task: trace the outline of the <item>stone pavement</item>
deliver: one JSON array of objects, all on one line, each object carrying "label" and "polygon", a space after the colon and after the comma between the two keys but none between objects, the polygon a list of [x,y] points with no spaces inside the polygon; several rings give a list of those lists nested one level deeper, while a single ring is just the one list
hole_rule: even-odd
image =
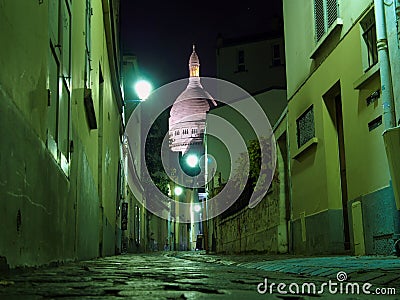
[{"label": "stone pavement", "polygon": [[[132,299],[289,299],[313,299],[317,297],[323,299],[376,299],[376,295],[333,293],[329,292],[325,286],[323,295],[308,291],[301,293],[287,289],[289,285],[300,285],[312,282],[319,288],[331,277],[337,283],[336,274],[327,275],[323,273],[316,274],[317,268],[329,271],[346,270],[350,277],[346,280],[372,280],[376,287],[390,286],[391,288],[399,286],[399,280],[389,281],[385,279],[378,285],[377,279],[387,275],[400,277],[399,268],[399,260],[394,258],[372,258],[332,257],[306,258],[283,256],[249,255],[237,256],[225,256],[207,255],[202,252],[159,252],[150,254],[128,254],[65,264],[57,266],[12,271],[8,274],[0,274],[0,299],[119,299],[123,298]],[[286,284],[286,295],[278,292],[276,285],[272,292],[266,289],[267,280],[269,289],[276,284]],[[400,299],[396,294],[391,296],[382,296],[382,299]],[[365,276],[376,272],[384,274],[375,278]]]},{"label": "stone pavement", "polygon": [[197,252],[177,252],[172,255],[178,258],[204,262],[262,270],[269,272],[275,272],[300,275],[307,277],[325,277],[329,279],[335,279],[340,271],[341,276],[346,276],[346,281],[357,282],[363,283],[368,282],[376,286],[384,286],[397,288],[400,294],[400,258],[393,256],[331,256],[311,257],[288,255],[208,255],[202,250]]}]

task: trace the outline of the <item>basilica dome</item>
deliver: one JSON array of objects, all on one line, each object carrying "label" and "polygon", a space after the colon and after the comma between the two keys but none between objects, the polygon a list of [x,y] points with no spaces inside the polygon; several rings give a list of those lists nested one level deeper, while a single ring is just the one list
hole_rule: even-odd
[{"label": "basilica dome", "polygon": [[169,143],[172,151],[179,151],[184,153],[189,149],[191,145],[202,145],[205,130],[206,120],[206,114],[212,106],[216,106],[216,103],[212,96],[205,90],[201,84],[199,74],[199,68],[200,64],[194,45],[193,50],[189,60],[189,74],[190,72],[189,82],[185,90],[178,96],[173,105],[170,112],[169,125]]}]

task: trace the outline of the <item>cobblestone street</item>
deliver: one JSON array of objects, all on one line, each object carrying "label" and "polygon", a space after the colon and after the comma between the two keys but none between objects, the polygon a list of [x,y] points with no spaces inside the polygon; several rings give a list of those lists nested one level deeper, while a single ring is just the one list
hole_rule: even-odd
[{"label": "cobblestone street", "polygon": [[[363,295],[361,290],[359,295],[347,295],[338,291],[333,296],[326,287],[322,296],[306,292],[307,295],[294,295],[287,287],[292,283],[299,285],[301,291],[301,284],[305,282],[313,282],[317,287],[317,292],[321,285],[330,279],[337,282],[335,272],[328,275],[313,276],[302,272],[295,273],[290,271],[295,267],[290,259],[276,261],[275,267],[280,267],[281,271],[269,271],[256,268],[264,264],[254,262],[261,256],[245,256],[240,260],[233,257],[211,256],[187,252],[177,253],[162,252],[154,254],[138,255],[130,254],[103,258],[58,266],[21,271],[14,271],[7,276],[0,279],[0,299],[112,299],[124,297],[132,299],[313,299],[317,297],[325,299],[368,299],[377,298],[376,295]],[[399,282],[394,276],[400,275],[394,267],[392,271],[379,270],[392,276],[392,281],[374,281],[370,291],[379,286],[384,287],[399,287]],[[257,293],[257,287],[264,281],[266,277],[269,285],[275,283],[273,296],[269,294],[269,287],[265,294]],[[360,272],[360,277],[350,276],[347,281],[368,282],[368,277],[373,280],[375,272]],[[285,290],[288,294],[278,294],[277,289],[277,283],[287,283]],[[399,297],[384,295],[381,299],[400,299]],[[274,261],[269,260],[266,264],[273,265]],[[342,263],[344,270],[347,266]],[[289,272],[284,273],[285,267]],[[262,284],[261,290],[265,289]]]}]

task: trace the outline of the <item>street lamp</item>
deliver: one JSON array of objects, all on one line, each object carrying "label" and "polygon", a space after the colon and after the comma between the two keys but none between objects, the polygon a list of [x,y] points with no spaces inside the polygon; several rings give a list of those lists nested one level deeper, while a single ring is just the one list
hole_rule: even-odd
[{"label": "street lamp", "polygon": [[189,167],[194,168],[198,165],[199,160],[197,156],[198,155],[193,154],[189,154],[186,159],[186,163],[187,163]]},{"label": "street lamp", "polygon": [[183,192],[183,190],[180,186],[176,186],[174,189],[174,193],[176,196],[180,196]]},{"label": "street lamp", "polygon": [[140,80],[135,84],[134,88],[136,93],[141,101],[145,101],[149,96],[152,90],[152,86],[148,81],[144,80]]},{"label": "street lamp", "polygon": [[196,213],[197,213],[201,211],[201,205],[197,203],[196,203],[193,208]]},{"label": "street lamp", "polygon": [[[135,149],[135,151],[130,153],[130,156],[134,155],[138,159],[131,158],[140,181],[142,178],[142,160],[138,158],[140,158],[142,149],[141,145],[143,141],[142,130],[142,109],[138,104],[148,98],[152,90],[152,85],[147,81],[143,80],[139,80],[134,86],[134,90],[136,94],[139,99],[124,99],[123,116],[123,123],[126,128],[126,135],[133,137],[129,142],[132,143],[127,146],[131,149]],[[142,194],[141,199],[137,199],[143,204],[145,204],[146,199],[144,194]],[[135,94],[131,91],[125,91],[128,92],[124,95],[129,95],[133,96]],[[132,114],[136,110],[135,116],[131,121],[130,118]],[[129,127],[128,122],[130,119],[131,125]],[[143,211],[142,215],[145,213]]]},{"label": "street lamp", "polygon": [[125,120],[124,122],[128,121],[130,116],[137,105],[136,103],[139,103],[144,101],[148,98],[151,93],[152,89],[152,87],[151,83],[145,80],[139,80],[134,84],[134,88],[135,92],[139,99],[126,99],[124,100],[125,104],[125,109],[124,116]]},{"label": "street lamp", "polygon": [[[191,237],[192,241],[196,240],[194,249],[202,249],[202,237],[203,239],[202,232],[203,231],[202,224],[202,214],[201,212],[202,208],[199,202],[198,187],[197,189],[198,183],[196,180],[196,176],[200,171],[199,160],[199,156],[195,153],[187,153],[182,159],[185,166],[181,166],[187,171],[188,176],[189,175],[195,176],[193,179],[192,200],[191,223],[192,232]],[[198,221],[194,222],[196,218]]]}]

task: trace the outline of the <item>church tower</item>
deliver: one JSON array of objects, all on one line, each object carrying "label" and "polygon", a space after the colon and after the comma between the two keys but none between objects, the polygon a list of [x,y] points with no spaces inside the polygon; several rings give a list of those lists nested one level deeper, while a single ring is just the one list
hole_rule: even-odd
[{"label": "church tower", "polygon": [[169,125],[169,145],[171,150],[175,152],[181,152],[183,155],[191,149],[195,149],[204,147],[203,142],[206,124],[206,114],[212,106],[216,106],[217,104],[210,94],[202,87],[199,76],[200,72],[200,62],[193,44],[193,51],[189,60],[189,82],[185,90],[178,96],[173,105],[170,112]]}]

